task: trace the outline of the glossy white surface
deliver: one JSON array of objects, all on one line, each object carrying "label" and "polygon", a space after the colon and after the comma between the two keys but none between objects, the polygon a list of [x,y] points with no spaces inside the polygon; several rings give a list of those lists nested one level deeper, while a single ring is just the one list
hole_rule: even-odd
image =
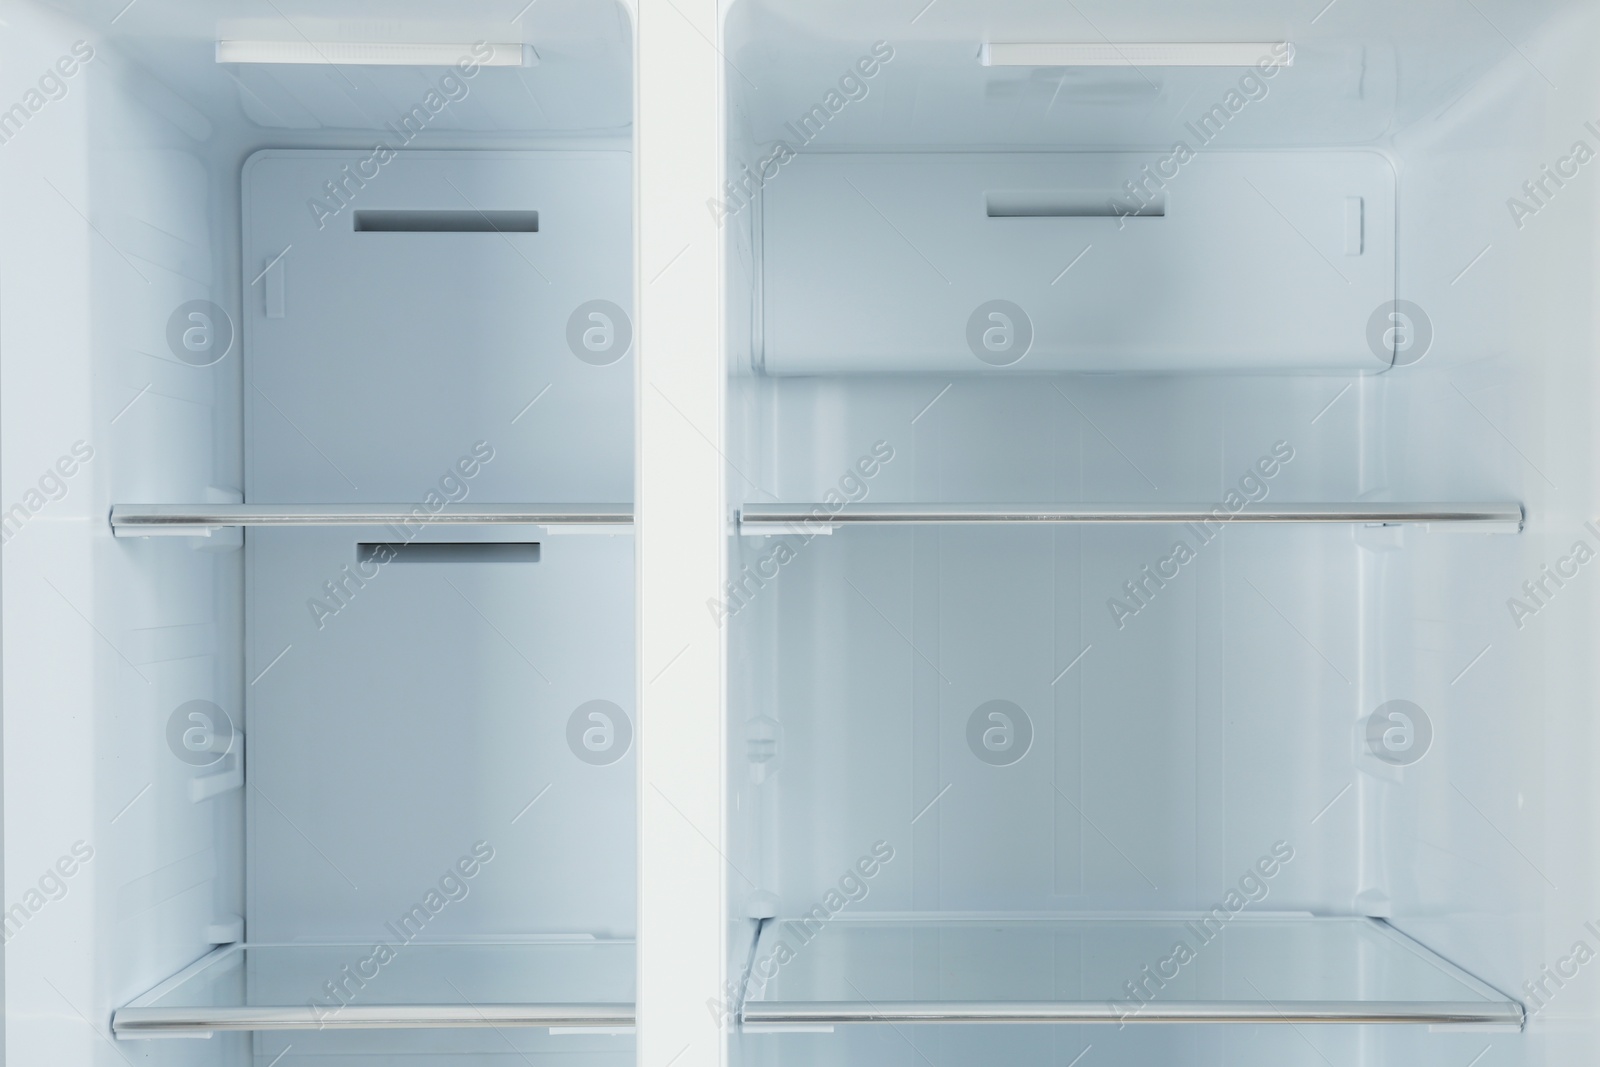
[{"label": "glossy white surface", "polygon": [[676,1067],[724,1067],[728,1059],[728,1026],[715,1005],[724,999],[742,947],[729,933],[725,827],[733,801],[727,789],[726,634],[703,608],[725,580],[728,503],[725,445],[721,274],[725,261],[717,230],[705,206],[720,180],[721,73],[715,60],[719,23],[717,0],[639,0],[636,283],[642,335],[638,384],[639,699],[641,744],[638,783],[639,834],[639,1063]]}]

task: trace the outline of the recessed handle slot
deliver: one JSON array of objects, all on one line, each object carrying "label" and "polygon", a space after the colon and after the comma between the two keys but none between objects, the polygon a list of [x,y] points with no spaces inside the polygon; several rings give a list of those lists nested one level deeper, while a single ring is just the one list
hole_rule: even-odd
[{"label": "recessed handle slot", "polygon": [[359,563],[537,563],[540,557],[540,544],[536,542],[416,542],[406,543],[360,542],[357,547]]},{"label": "recessed handle slot", "polygon": [[1148,200],[1141,201],[1111,190],[1055,190],[1023,191],[994,191],[986,194],[986,210],[989,218],[1165,217],[1165,192],[1156,191]]},{"label": "recessed handle slot", "polygon": [[539,231],[538,211],[420,210],[357,210],[353,215],[355,232],[498,233],[534,233]]}]

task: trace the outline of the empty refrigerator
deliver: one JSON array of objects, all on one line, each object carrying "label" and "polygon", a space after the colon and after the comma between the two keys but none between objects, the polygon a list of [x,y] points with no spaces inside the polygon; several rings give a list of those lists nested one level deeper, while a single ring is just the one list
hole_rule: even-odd
[{"label": "empty refrigerator", "polygon": [[1584,1064],[1597,1034],[1592,562],[1600,552],[1592,426],[1597,9],[1589,2],[1039,3],[1034,0],[538,0],[507,3],[16,0],[0,11],[0,596],[4,1056],[13,1064],[641,1063],[644,1067],[825,1064]]}]

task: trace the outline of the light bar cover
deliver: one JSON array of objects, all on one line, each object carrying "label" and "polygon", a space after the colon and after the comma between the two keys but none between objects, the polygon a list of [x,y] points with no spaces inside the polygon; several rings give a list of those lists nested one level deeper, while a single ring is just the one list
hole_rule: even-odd
[{"label": "light bar cover", "polygon": [[449,67],[466,61],[482,66],[501,66],[516,67],[537,65],[538,58],[532,46],[519,43],[373,43],[241,40],[218,40],[216,48],[216,62],[223,64],[303,64]]}]

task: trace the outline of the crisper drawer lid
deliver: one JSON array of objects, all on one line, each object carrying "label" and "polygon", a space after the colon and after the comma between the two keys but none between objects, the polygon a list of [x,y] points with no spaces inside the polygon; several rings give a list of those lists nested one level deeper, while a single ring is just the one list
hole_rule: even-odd
[{"label": "crisper drawer lid", "polygon": [[1003,155],[841,154],[794,157],[765,183],[762,225],[762,305],[755,362],[769,374],[1318,370],[1383,371],[1405,343],[1405,321],[1391,318],[1395,293],[1395,176],[1386,157],[1370,151],[1181,152]]}]

